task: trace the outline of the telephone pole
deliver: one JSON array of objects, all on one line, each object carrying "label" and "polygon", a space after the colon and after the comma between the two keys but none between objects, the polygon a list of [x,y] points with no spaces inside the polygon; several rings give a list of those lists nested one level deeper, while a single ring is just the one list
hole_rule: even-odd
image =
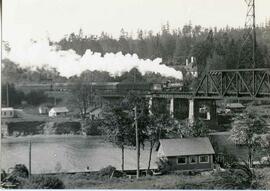
[{"label": "telephone pole", "polygon": [[29,178],[31,178],[31,146],[32,144],[30,139],[29,144]]},{"label": "telephone pole", "polygon": [[136,175],[137,179],[139,178],[140,168],[140,162],[139,164],[140,156],[140,149],[139,142],[138,129],[137,114],[137,107],[136,105],[134,109],[135,115],[134,119],[135,123],[135,127],[136,139],[136,143],[137,159],[137,171]]},{"label": "telephone pole", "polygon": [[9,84],[7,82],[6,87],[6,98],[7,100],[6,99],[7,102],[6,104],[8,108],[9,106]]}]

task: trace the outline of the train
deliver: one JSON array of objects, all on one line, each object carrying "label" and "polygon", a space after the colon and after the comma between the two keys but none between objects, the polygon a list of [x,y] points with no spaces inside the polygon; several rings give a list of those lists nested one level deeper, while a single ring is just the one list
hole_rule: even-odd
[{"label": "train", "polygon": [[[87,85],[91,86],[92,90],[97,92],[108,91],[115,91],[124,92],[133,90],[136,91],[182,91],[183,87],[183,83],[182,81],[178,82],[172,82],[168,81],[164,83],[159,83],[137,82],[133,83],[127,82],[96,82],[88,83]],[[72,90],[76,84],[77,83],[30,83],[26,84],[15,84],[15,88],[22,91],[27,92],[33,91],[36,90],[47,91],[68,92]]]}]

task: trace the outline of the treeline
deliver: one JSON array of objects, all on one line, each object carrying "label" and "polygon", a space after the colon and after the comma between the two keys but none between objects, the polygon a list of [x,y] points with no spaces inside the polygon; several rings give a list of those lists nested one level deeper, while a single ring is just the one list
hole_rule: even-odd
[{"label": "treeline", "polygon": [[[78,55],[83,55],[87,49],[91,49],[94,52],[99,52],[103,54],[110,52],[115,53],[120,51],[124,54],[130,53],[131,54],[135,53],[141,58],[146,59],[153,59],[159,57],[163,58],[163,63],[167,65],[183,65],[186,59],[192,56],[196,58],[199,69],[203,70],[206,66],[212,68],[216,69],[233,68],[238,67],[243,68],[247,68],[251,66],[252,58],[252,40],[250,39],[244,42],[243,36],[246,32],[246,30],[242,28],[229,28],[229,27],[221,29],[213,28],[204,28],[200,26],[185,25],[182,29],[171,29],[168,23],[166,25],[162,26],[161,31],[155,34],[151,31],[146,31],[138,30],[136,39],[132,35],[122,29],[118,40],[104,32],[99,36],[92,35],[88,36],[80,29],[78,34],[72,33],[58,42],[52,42],[52,44],[58,44],[62,50],[74,49]],[[269,67],[270,59],[270,21],[264,25],[256,28],[257,36],[257,51],[256,53],[257,67]]]}]

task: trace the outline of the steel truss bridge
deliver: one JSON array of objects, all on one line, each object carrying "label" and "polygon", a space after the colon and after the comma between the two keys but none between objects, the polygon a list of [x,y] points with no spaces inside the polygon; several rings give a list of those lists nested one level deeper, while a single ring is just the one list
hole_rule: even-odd
[{"label": "steel truss bridge", "polygon": [[[188,92],[176,91],[162,91],[140,92],[140,95],[144,97],[161,98],[171,98],[194,99],[207,99],[218,100],[225,99],[248,100],[270,100],[270,68],[259,68],[257,69],[241,69],[219,70],[211,70],[204,73],[198,83],[196,88],[192,91]],[[123,97],[128,92],[104,92],[103,97]]]}]

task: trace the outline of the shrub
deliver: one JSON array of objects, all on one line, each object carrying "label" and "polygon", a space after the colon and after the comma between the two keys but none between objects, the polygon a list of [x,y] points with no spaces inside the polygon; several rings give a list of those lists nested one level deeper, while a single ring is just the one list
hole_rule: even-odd
[{"label": "shrub", "polygon": [[3,181],[7,176],[6,172],[4,171],[6,170],[1,169],[1,181]]},{"label": "shrub", "polygon": [[81,124],[78,122],[64,122],[60,123],[56,123],[55,126],[56,126],[55,133],[58,134],[79,134],[81,130]]},{"label": "shrub", "polygon": [[171,171],[171,164],[168,160],[164,160],[160,159],[156,162],[157,163],[158,169],[162,174],[163,174],[167,173]]},{"label": "shrub", "polygon": [[104,168],[100,169],[99,174],[101,176],[111,176],[114,171],[116,171],[116,168],[110,165]]},{"label": "shrub", "polygon": [[58,178],[54,176],[44,176],[41,175],[33,177],[24,185],[25,190],[26,189],[63,189],[65,188],[63,182]]},{"label": "shrub", "polygon": [[101,130],[99,128],[101,125],[101,121],[97,120],[90,120],[92,121],[88,121],[85,127],[86,136],[87,135],[101,135]]},{"label": "shrub", "polygon": [[221,187],[223,189],[256,189],[258,185],[258,181],[257,180],[258,178],[253,170],[249,168],[249,166],[245,161],[244,164],[239,164],[235,163],[235,164],[231,166],[231,168],[224,172],[219,172],[217,175],[217,185]]},{"label": "shrub", "polygon": [[12,176],[24,178],[27,178],[29,174],[27,167],[23,164],[16,164],[12,172]]}]

